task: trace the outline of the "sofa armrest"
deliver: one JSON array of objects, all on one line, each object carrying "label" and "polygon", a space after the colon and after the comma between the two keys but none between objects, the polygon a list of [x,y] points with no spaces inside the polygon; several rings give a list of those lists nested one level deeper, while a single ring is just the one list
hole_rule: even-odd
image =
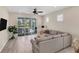
[{"label": "sofa armrest", "polygon": [[31,40],[32,46],[32,50],[35,54],[35,52],[39,52],[39,48],[35,40]]}]

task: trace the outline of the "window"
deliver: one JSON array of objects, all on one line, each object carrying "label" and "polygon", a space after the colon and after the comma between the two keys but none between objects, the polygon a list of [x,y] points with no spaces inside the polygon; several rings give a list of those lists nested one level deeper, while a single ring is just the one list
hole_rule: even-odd
[{"label": "window", "polygon": [[58,16],[57,14],[57,22],[63,22],[63,14],[59,14]]},{"label": "window", "polygon": [[[28,35],[34,33],[35,33],[36,21],[36,19],[34,18],[29,18],[19,17],[18,20],[18,34],[19,36],[24,35]],[[30,32],[30,30],[31,30],[31,31]]]}]

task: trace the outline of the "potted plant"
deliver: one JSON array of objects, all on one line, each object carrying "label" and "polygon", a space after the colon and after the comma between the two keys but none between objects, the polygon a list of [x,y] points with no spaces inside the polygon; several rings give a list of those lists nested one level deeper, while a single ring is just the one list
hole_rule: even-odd
[{"label": "potted plant", "polygon": [[9,25],[8,30],[11,34],[10,40],[11,39],[15,39],[16,37],[17,31],[17,27],[15,26],[10,26]]}]

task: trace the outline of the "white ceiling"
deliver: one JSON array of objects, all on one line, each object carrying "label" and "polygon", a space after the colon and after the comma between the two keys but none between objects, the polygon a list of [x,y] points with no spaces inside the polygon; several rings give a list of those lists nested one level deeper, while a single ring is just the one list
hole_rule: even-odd
[{"label": "white ceiling", "polygon": [[37,8],[37,10],[40,10],[44,12],[39,14],[41,15],[45,15],[51,12],[52,12],[63,9],[63,8],[67,8],[67,6],[7,6],[9,12],[16,12],[21,13],[34,14],[32,13],[34,8]]}]

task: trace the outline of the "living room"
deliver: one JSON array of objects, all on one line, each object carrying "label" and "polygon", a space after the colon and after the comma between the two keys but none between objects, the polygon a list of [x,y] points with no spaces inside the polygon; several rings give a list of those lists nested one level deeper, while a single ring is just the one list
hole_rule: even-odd
[{"label": "living room", "polygon": [[[49,30],[56,31],[59,33],[60,32],[66,33],[71,35],[69,36],[68,34],[69,38],[67,39],[71,41],[67,41],[69,42],[65,44],[68,44],[69,43],[68,47],[66,46],[65,48],[59,49],[58,48],[58,46],[57,46],[54,45],[54,47],[54,48],[57,47],[58,51],[58,53],[62,52],[63,53],[72,53],[72,52],[74,53],[75,52],[74,47],[76,46],[72,47],[73,42],[76,38],[77,41],[79,35],[78,30],[79,30],[78,26],[79,20],[78,21],[79,17],[78,15],[79,15],[78,9],[79,11],[79,7],[67,6],[7,6],[5,7],[0,7],[0,15],[1,13],[0,17],[6,19],[7,21],[7,28],[4,30],[0,31],[0,37],[1,35],[0,39],[3,39],[1,40],[0,41],[0,51],[4,53],[29,53],[36,52],[38,51],[32,51],[33,47],[32,44],[33,46],[33,41],[31,44],[31,39],[36,39],[36,37],[40,35],[40,37],[44,35],[41,34],[41,36],[39,32],[42,32],[44,27],[45,29]],[[22,22],[23,26],[21,28],[23,29],[19,31],[20,32],[16,34],[20,34],[19,33],[21,34],[19,36],[17,35],[16,37],[12,38],[13,33],[9,33],[8,28],[10,26],[16,26],[17,29],[19,29],[18,25],[21,25],[18,22],[18,20],[22,20],[19,22]],[[41,45],[43,46],[39,49],[38,53],[39,52],[41,48],[42,52],[39,53],[48,52],[49,54],[52,50],[50,49],[54,49],[52,48],[51,47],[52,46],[51,44],[52,44],[55,42],[51,41],[51,42],[52,43],[50,44],[46,43],[44,43],[44,46],[42,45],[43,41],[40,45]],[[30,28],[29,31],[26,32],[25,28],[26,30],[26,28]],[[59,46],[60,47],[63,47],[63,42],[62,42],[61,46]],[[29,22],[27,21],[25,20],[28,20],[29,18],[30,20]],[[24,24],[23,21],[23,19],[25,19],[24,22],[25,22]],[[55,51],[51,52],[53,53],[57,52]],[[47,39],[46,42],[48,42],[48,39],[46,38]],[[42,50],[43,48],[47,50]],[[25,24],[27,22],[29,23],[28,24]],[[47,36],[45,33],[43,34]],[[57,41],[60,42],[59,45],[61,42],[59,41],[61,40]],[[70,38],[71,36],[72,38],[72,39]],[[36,21],[31,21],[34,20]],[[36,31],[35,29],[36,26]],[[61,37],[60,39],[62,39]],[[47,45],[48,44],[48,47],[47,46]],[[35,48],[33,49],[35,50]],[[32,26],[33,25],[35,26]],[[25,26],[27,27],[24,27]],[[66,49],[68,50],[65,50]],[[64,50],[66,51],[63,51]]]}]

